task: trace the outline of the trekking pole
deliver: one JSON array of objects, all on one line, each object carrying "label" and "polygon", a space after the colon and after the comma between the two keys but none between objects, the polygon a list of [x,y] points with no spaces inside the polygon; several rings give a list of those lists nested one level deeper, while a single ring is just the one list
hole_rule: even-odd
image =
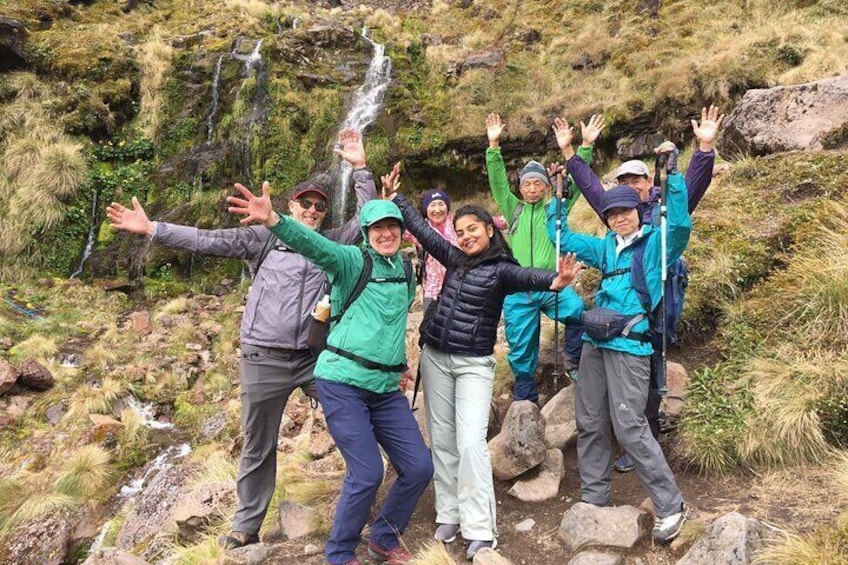
[{"label": "trekking pole", "polygon": [[[556,188],[556,214],[555,247],[555,269],[558,273],[560,263],[562,222],[561,218],[562,206],[563,182],[562,172],[557,172],[555,176]],[[555,394],[558,388],[558,380],[560,372],[559,366],[559,292],[558,290],[555,295],[554,316],[554,359],[553,382]]]},{"label": "trekking pole", "polygon": [[414,385],[413,396],[411,406],[411,411],[415,411],[415,404],[420,387],[421,378],[420,359],[419,364],[417,368],[416,377]]},{"label": "trekking pole", "polygon": [[661,244],[661,279],[662,283],[661,292],[662,356],[662,372],[657,381],[658,392],[660,395],[665,387],[667,368],[667,317],[666,286],[668,271],[667,253],[668,249],[667,234],[667,177],[668,173],[666,168],[668,153],[662,153],[657,157],[655,174],[659,176],[660,182],[660,216]]}]

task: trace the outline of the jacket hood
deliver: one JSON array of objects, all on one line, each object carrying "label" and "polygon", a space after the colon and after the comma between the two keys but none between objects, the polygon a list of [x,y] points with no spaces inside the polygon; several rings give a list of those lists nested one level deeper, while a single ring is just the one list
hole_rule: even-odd
[{"label": "jacket hood", "polygon": [[402,233],[405,229],[405,223],[400,210],[394,202],[387,200],[370,200],[363,205],[359,213],[360,223],[360,227],[367,247],[368,243],[368,228],[379,221],[388,218],[396,220],[401,224]]}]

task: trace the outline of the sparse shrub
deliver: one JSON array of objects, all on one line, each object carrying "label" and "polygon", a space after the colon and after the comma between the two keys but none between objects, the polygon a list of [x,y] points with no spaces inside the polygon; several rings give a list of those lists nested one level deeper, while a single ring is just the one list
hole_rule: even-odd
[{"label": "sparse shrub", "polygon": [[825,396],[817,403],[816,412],[821,423],[821,427],[825,437],[830,444],[843,448],[848,447],[848,386],[844,384],[836,387],[832,392]]},{"label": "sparse shrub", "polygon": [[776,57],[780,61],[794,67],[800,65],[804,60],[804,53],[795,46],[788,44],[784,44],[777,49]]},{"label": "sparse shrub", "polygon": [[114,403],[126,390],[126,385],[115,379],[106,378],[99,382],[89,382],[77,388],[72,394],[69,402],[68,417],[85,417],[91,414],[105,414],[111,412]]},{"label": "sparse shrub", "polygon": [[70,142],[60,142],[45,146],[40,153],[37,165],[33,172],[33,176],[37,183],[49,190],[52,195],[61,200],[66,200],[74,196],[88,175],[88,167],[82,153],[82,148],[79,144]]},{"label": "sparse shrub", "polygon": [[810,535],[802,536],[794,534],[787,534],[760,550],[753,562],[756,565],[840,565],[848,562],[848,525],[837,528],[822,527]]},{"label": "sparse shrub", "polygon": [[455,565],[456,562],[447,550],[444,544],[438,541],[429,541],[422,549],[416,553],[416,557],[411,563],[414,565]]},{"label": "sparse shrub", "polygon": [[711,368],[706,368],[695,372],[689,386],[689,396],[681,420],[682,449],[684,457],[706,474],[722,475],[737,466],[740,460],[739,446],[744,436],[746,422],[751,413],[751,401],[750,394],[738,368],[730,365],[718,365]]}]

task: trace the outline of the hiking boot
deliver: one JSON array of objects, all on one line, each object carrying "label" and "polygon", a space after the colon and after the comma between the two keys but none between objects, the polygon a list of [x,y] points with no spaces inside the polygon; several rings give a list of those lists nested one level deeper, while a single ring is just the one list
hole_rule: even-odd
[{"label": "hiking boot", "polygon": [[414,558],[413,554],[401,546],[391,549],[385,549],[378,546],[374,541],[370,541],[368,548],[369,557],[378,562],[384,563],[387,565],[403,565],[408,563]]},{"label": "hiking boot", "polygon": [[623,454],[623,455],[616,459],[614,465],[615,470],[621,473],[627,473],[633,471],[635,467],[633,463],[627,454]]},{"label": "hiking boot", "polygon": [[453,524],[439,524],[436,529],[433,538],[446,544],[453,542],[460,530],[460,526]]},{"label": "hiking boot", "polygon": [[[359,558],[354,557],[354,558],[350,560],[345,562],[343,565],[362,565],[361,561],[357,559]],[[331,562],[326,562],[329,565],[333,565],[329,563]]]},{"label": "hiking boot", "polygon": [[656,517],[652,533],[654,541],[661,544],[666,543],[674,539],[680,532],[684,524],[689,518],[688,510],[685,503],[680,512],[661,519]]},{"label": "hiking boot", "polygon": [[259,543],[260,540],[258,534],[250,534],[242,532],[238,532],[232,531],[229,535],[221,536],[216,540],[218,544],[222,549],[227,550],[237,549],[249,545]]},{"label": "hiking boot", "polygon": [[471,540],[467,550],[466,556],[469,561],[473,560],[478,551],[484,548],[490,548],[495,549],[497,545],[497,539],[491,540]]}]

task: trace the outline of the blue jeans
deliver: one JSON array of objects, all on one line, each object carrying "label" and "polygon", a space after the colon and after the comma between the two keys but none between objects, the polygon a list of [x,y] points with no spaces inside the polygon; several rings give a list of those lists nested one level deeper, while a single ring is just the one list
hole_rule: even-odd
[{"label": "blue jeans", "polygon": [[383,447],[398,476],[371,528],[371,540],[383,549],[392,549],[399,546],[398,536],[402,534],[417,504],[433,475],[433,462],[405,396],[399,391],[382,394],[316,377],[318,397],[323,407],[328,428],[347,465],[347,471],[330,535],[325,548],[325,556],[330,563],[341,564],[353,559],[371,508],[383,479],[384,469],[378,445]]}]

